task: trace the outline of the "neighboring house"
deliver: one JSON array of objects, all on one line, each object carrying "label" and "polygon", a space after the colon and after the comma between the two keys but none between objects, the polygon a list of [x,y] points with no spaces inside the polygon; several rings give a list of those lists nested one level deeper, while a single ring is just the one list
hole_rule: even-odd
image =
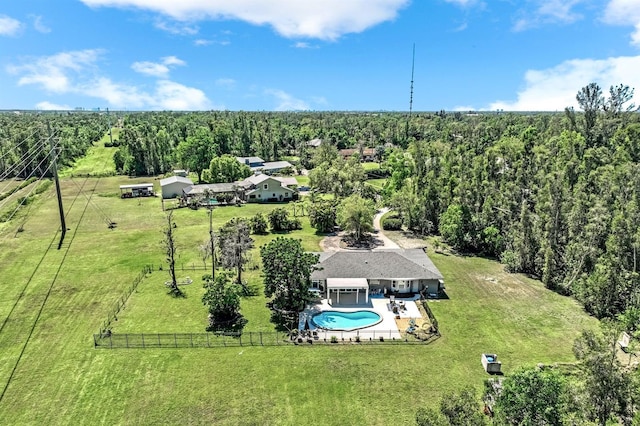
[{"label": "neighboring house", "polygon": [[239,162],[248,166],[252,168],[264,165],[264,160],[259,157],[236,157]]},{"label": "neighboring house", "polygon": [[184,177],[188,177],[188,171],[186,170],[180,169],[176,169],[178,170],[173,170],[173,174],[176,176]]},{"label": "neighboring house", "polygon": [[180,176],[172,176],[161,180],[160,181],[161,190],[163,199],[169,199],[178,197],[182,197],[183,193],[183,189],[194,184],[190,179]]},{"label": "neighboring house", "polygon": [[306,142],[307,147],[312,148],[318,148],[323,143],[322,139],[316,138]]},{"label": "neighboring house", "polygon": [[352,304],[367,303],[371,293],[378,294],[407,294],[424,292],[432,296],[437,295],[444,290],[444,284],[443,277],[424,251],[420,249],[387,249],[389,250],[319,252],[319,269],[311,273],[312,287],[317,289],[335,304]]},{"label": "neighboring house", "polygon": [[242,181],[236,182],[237,187],[244,190],[244,199],[248,202],[275,202],[288,201],[297,198],[296,178],[287,178],[275,177],[264,174],[256,174]]},{"label": "neighboring house", "polygon": [[355,154],[361,155],[360,161],[365,162],[370,162],[375,161],[376,152],[375,148],[364,148],[361,153],[359,149],[343,149],[339,150],[340,155],[346,160]]},{"label": "neighboring house", "polygon": [[[196,202],[203,205],[211,205],[221,203],[219,198],[223,198],[227,202],[234,202],[237,197],[237,186],[233,183],[216,183],[212,184],[205,184],[191,185],[183,188],[183,194],[182,195],[185,202],[188,205],[195,201]],[[204,195],[208,191],[211,197],[207,200],[203,199]]]},{"label": "neighboring house", "polygon": [[287,161],[266,162],[259,157],[236,157],[239,162],[248,166],[249,166],[254,173],[261,172],[267,174],[272,174],[277,173],[284,169],[293,167],[293,165]]}]

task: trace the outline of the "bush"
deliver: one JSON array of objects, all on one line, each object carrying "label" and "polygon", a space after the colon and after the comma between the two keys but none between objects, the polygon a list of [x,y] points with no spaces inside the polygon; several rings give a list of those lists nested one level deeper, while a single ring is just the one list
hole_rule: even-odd
[{"label": "bush", "polygon": [[402,228],[402,220],[399,218],[395,217],[391,217],[389,218],[385,218],[382,225],[384,231],[385,230],[390,230],[394,231],[401,230]]},{"label": "bush", "polygon": [[291,219],[289,219],[287,228],[289,231],[296,230],[301,230],[302,228],[302,224],[300,220],[301,219],[295,218]]},{"label": "bush", "polygon": [[267,221],[265,217],[262,213],[258,213],[251,218],[249,224],[250,224],[251,232],[255,234],[263,235],[268,233],[267,231],[268,225]]}]

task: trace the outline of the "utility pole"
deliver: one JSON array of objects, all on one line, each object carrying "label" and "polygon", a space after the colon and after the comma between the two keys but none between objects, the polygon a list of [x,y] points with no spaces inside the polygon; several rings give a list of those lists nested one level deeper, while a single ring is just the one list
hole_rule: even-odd
[{"label": "utility pole", "polygon": [[109,108],[106,108],[108,118],[108,122],[109,132],[110,142],[111,146],[113,146],[112,129],[110,118],[110,115]]},{"label": "utility pole", "polygon": [[63,207],[62,200],[60,185],[57,170],[57,163],[56,159],[57,155],[57,148],[55,145],[53,135],[51,129],[49,121],[47,125],[49,135],[50,147],[51,145],[50,154],[52,168],[56,190],[60,217],[61,227],[61,237],[58,246],[58,250],[60,249],[63,243],[67,230],[64,211]]},{"label": "utility pole", "polygon": [[212,281],[214,281],[215,277],[215,253],[214,236],[212,224],[212,217],[213,207],[209,206],[208,210],[210,222],[209,232],[210,236],[210,244],[212,263]]}]

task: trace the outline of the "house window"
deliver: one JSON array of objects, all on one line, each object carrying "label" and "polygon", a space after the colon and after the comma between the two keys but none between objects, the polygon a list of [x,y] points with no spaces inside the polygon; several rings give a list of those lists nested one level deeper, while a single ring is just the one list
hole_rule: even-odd
[{"label": "house window", "polygon": [[287,192],[285,192],[285,197],[289,197],[289,193]]},{"label": "house window", "polygon": [[255,195],[250,195],[249,199],[250,198],[251,199],[255,199]]},{"label": "house window", "polygon": [[260,198],[261,196],[261,194],[257,194],[257,198]]},{"label": "house window", "polygon": [[274,193],[273,192],[272,197],[276,197],[276,194]]},{"label": "house window", "polygon": [[264,190],[268,190],[268,184],[264,184],[263,187]]}]

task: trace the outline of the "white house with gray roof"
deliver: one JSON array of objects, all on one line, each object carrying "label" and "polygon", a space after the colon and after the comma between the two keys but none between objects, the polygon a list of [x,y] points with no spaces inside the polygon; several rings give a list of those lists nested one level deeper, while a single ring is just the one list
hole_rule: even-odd
[{"label": "white house with gray roof", "polygon": [[260,174],[251,176],[244,180],[236,183],[238,187],[244,189],[244,197],[247,202],[276,202],[289,201],[297,197],[297,189],[294,185],[297,183],[295,178],[275,177],[263,174]]},{"label": "white house with gray roof", "polygon": [[321,252],[318,266],[322,268],[311,273],[312,287],[319,289],[328,299],[341,304],[352,304],[367,303],[371,293],[378,294],[406,294],[422,292],[432,295],[438,295],[444,288],[443,277],[423,249],[389,249],[387,250],[363,251],[359,250],[347,251]]}]

